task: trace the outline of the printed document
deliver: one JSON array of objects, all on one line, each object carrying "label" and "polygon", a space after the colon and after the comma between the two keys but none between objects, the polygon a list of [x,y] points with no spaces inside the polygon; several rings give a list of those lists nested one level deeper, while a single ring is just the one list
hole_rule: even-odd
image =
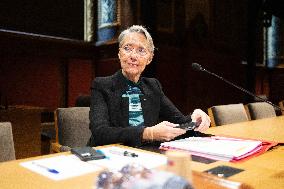
[{"label": "printed document", "polygon": [[63,155],[59,156],[29,161],[20,163],[20,165],[42,175],[54,180],[61,180],[76,176],[79,176],[84,174],[93,172],[97,171],[101,169],[101,167],[81,161],[79,158],[74,155]]},{"label": "printed document", "polygon": [[239,139],[223,137],[191,137],[183,139],[167,142],[161,144],[160,148],[168,150],[173,149],[187,151],[194,155],[201,156],[209,158],[218,160],[229,161],[234,159],[243,158],[252,154],[260,150],[262,146],[262,142],[260,141]]}]

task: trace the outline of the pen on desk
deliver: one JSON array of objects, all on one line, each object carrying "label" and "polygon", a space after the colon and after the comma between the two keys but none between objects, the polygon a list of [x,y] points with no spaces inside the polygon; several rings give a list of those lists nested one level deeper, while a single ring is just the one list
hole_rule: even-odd
[{"label": "pen on desk", "polygon": [[33,162],[31,163],[37,166],[46,170],[51,173],[57,174],[60,172],[55,169],[50,168],[35,162]]},{"label": "pen on desk", "polygon": [[138,154],[132,152],[124,151],[110,150],[109,151],[110,153],[123,156],[132,157],[138,157]]},{"label": "pen on desk", "polygon": [[96,149],[96,152],[103,154],[105,157],[104,159],[111,159],[109,158],[111,157],[107,156],[106,155],[102,150],[98,149]]}]

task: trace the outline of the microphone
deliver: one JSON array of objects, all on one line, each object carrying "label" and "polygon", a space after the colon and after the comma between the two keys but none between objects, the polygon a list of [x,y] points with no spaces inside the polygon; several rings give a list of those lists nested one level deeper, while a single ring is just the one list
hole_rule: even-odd
[{"label": "microphone", "polygon": [[203,69],[202,66],[200,64],[196,63],[192,63],[192,66],[193,70],[198,71],[205,71],[204,67]]},{"label": "microphone", "polygon": [[278,106],[267,100],[254,94],[247,90],[233,83],[218,75],[214,73],[207,70],[200,65],[201,64],[196,63],[192,63],[192,69],[196,71],[200,71],[205,72],[216,77],[221,80],[234,87],[251,96],[261,100],[261,101],[265,102],[282,111],[282,109]]}]

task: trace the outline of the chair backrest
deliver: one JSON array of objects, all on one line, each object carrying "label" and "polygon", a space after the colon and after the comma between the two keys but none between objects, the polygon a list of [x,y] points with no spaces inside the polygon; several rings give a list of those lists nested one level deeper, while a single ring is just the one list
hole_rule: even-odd
[{"label": "chair backrest", "polygon": [[252,103],[248,103],[246,106],[247,110],[249,113],[251,119],[253,120],[266,118],[271,117],[276,117],[276,113],[274,107],[271,105],[265,102],[256,102]]},{"label": "chair backrest", "polygon": [[89,129],[89,112],[90,108],[88,107],[72,107],[68,108],[60,108],[56,109],[55,114],[56,140],[60,145],[67,146],[72,148],[75,147],[79,147],[86,146],[89,139],[91,135],[91,131]]},{"label": "chair backrest", "polygon": [[13,137],[12,130],[12,126],[10,122],[0,122],[0,162],[2,162],[11,160],[15,160],[15,151]]},{"label": "chair backrest", "polygon": [[224,105],[212,106],[212,107],[208,109],[208,113],[211,119],[211,126],[217,126],[234,123],[239,122],[248,121],[249,119],[245,109],[244,105],[240,103],[241,104],[232,104]]}]

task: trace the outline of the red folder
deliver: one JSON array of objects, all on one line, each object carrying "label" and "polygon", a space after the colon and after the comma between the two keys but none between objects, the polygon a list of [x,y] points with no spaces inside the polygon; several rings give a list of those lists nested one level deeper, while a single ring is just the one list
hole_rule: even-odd
[{"label": "red folder", "polygon": [[223,156],[219,156],[215,154],[214,155],[201,152],[197,151],[189,151],[185,149],[184,149],[169,145],[163,145],[164,143],[161,144],[160,149],[167,150],[175,150],[186,151],[193,155],[199,156],[211,159],[218,160],[234,162],[242,162],[246,160],[259,155],[265,152],[272,147],[277,145],[279,143],[269,141],[265,141],[252,139],[238,138],[222,136],[212,136],[211,139],[229,141],[227,140],[234,141],[245,141],[243,140],[255,141],[260,142],[260,145],[259,145],[252,150],[247,153],[237,157],[229,158],[229,159]]}]

